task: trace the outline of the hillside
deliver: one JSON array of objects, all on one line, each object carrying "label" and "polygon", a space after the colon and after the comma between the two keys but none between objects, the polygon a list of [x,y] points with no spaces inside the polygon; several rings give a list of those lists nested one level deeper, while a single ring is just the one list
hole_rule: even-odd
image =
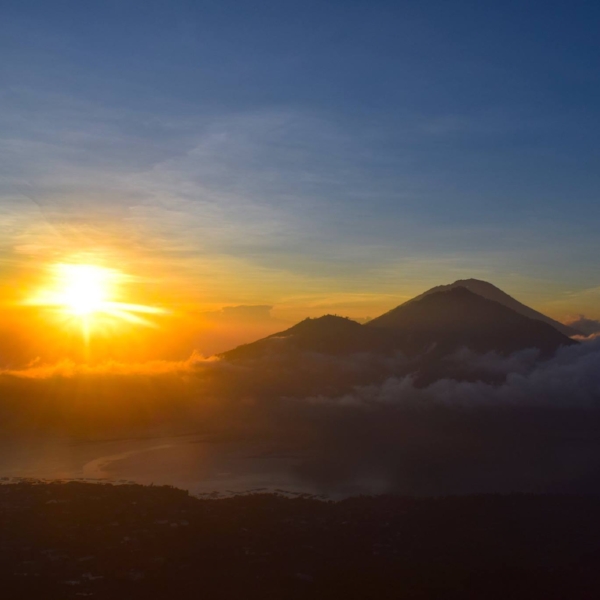
[{"label": "hillside", "polygon": [[153,600],[205,598],[234,599],[365,599],[454,598],[469,599],[594,598],[600,596],[600,579],[598,572],[600,525],[597,516],[600,507],[598,497],[505,495],[424,499],[387,496],[352,498],[336,503],[304,498],[290,499],[275,495],[255,494],[220,500],[199,500],[181,490],[165,487],[120,486],[74,483],[0,485],[0,522],[2,529],[0,570],[3,597],[9,600],[63,600],[89,597],[100,600]]}]

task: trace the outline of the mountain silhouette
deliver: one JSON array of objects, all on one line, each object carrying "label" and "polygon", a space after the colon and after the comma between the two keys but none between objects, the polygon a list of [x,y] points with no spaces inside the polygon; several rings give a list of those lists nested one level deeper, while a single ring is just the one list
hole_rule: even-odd
[{"label": "mountain silhouette", "polygon": [[465,346],[475,352],[496,352],[503,355],[529,348],[538,348],[544,356],[550,355],[561,345],[571,345],[575,342],[545,322],[525,316],[502,304],[479,295],[459,285],[443,291],[432,291],[404,304],[365,324],[364,328],[379,328],[397,335],[402,346],[414,352],[423,351],[427,346],[436,345],[436,354],[441,355]]},{"label": "mountain silhouette", "polygon": [[458,280],[451,284],[437,286],[429,290],[418,296],[409,302],[417,301],[428,295],[460,287],[465,288],[474,293],[485,298],[499,303],[526,317],[544,322],[552,326],[566,336],[582,335],[582,332],[574,327],[561,323],[521,303],[492,284],[488,282],[471,278],[472,279]]},{"label": "mountain silhouette", "polygon": [[329,315],[314,319],[307,319],[286,330],[224,353],[220,356],[229,360],[255,359],[271,355],[293,354],[310,352],[337,356],[361,353],[388,354],[400,353],[413,358],[425,353],[440,358],[462,347],[481,353],[493,351],[503,355],[529,348],[538,348],[543,356],[550,356],[558,347],[576,343],[550,325],[540,320],[527,317],[498,302],[487,299],[463,287],[452,287],[445,291],[429,292],[396,308],[362,325],[344,317]]},{"label": "mountain silhouette", "polygon": [[477,364],[463,348],[479,354],[494,353],[503,357],[525,349],[537,349],[541,358],[549,357],[560,347],[578,343],[545,322],[527,317],[502,304],[485,298],[461,286],[442,291],[432,292],[397,307],[365,324],[360,324],[347,318],[331,315],[305,320],[286,330],[221,354],[220,359],[243,366],[244,377],[238,381],[232,372],[223,385],[249,395],[263,398],[286,397],[305,397],[346,393],[356,386],[376,384],[389,378],[411,376],[416,387],[423,387],[441,379],[503,383],[507,374]]},{"label": "mountain silhouette", "polygon": [[221,355],[225,358],[236,360],[240,359],[264,357],[274,353],[309,352],[334,355],[345,355],[366,352],[392,352],[397,344],[392,336],[387,331],[369,330],[362,325],[348,318],[332,315],[326,315],[318,318],[308,318],[286,330],[269,336],[258,341],[240,346]]}]

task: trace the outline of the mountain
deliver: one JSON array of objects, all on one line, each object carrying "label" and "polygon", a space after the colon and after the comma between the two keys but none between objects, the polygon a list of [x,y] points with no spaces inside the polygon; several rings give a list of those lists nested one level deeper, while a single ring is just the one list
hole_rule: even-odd
[{"label": "mountain", "polygon": [[444,291],[431,291],[392,310],[362,326],[381,329],[397,336],[400,346],[415,351],[423,350],[428,346],[436,345],[436,354],[441,356],[461,347],[466,347],[477,352],[494,351],[501,354],[507,354],[527,348],[538,348],[545,357],[551,354],[559,347],[576,343],[547,323],[525,316],[501,303],[486,298],[461,286],[448,288]]},{"label": "mountain", "polygon": [[548,324],[536,319],[529,318],[499,303],[485,298],[462,287],[452,287],[445,291],[431,292],[397,307],[363,325],[346,318],[330,315],[314,319],[307,319],[286,330],[226,352],[220,356],[231,361],[304,353],[315,353],[336,356],[364,353],[389,355],[400,352],[408,357],[415,357],[435,349],[434,356],[440,357],[466,346],[476,352],[495,352],[505,354],[528,348],[537,348],[546,356],[551,354],[560,346],[576,343]]},{"label": "mountain", "polygon": [[418,296],[409,302],[417,301],[428,295],[460,287],[465,288],[472,292],[489,300],[492,300],[501,304],[528,318],[542,321],[550,325],[560,332],[569,337],[582,334],[583,333],[574,327],[558,322],[535,310],[521,303],[492,284],[485,281],[474,279],[466,279],[464,280],[458,280],[451,284],[437,286],[429,290]]},{"label": "mountain", "polygon": [[306,397],[337,394],[349,391],[356,385],[367,385],[383,380],[392,374],[386,363],[401,367],[404,359],[395,359],[394,352],[398,341],[386,330],[369,329],[349,319],[332,315],[326,315],[319,318],[305,320],[284,331],[236,348],[220,355],[223,360],[242,368],[229,370],[226,392],[242,390],[245,396],[264,399],[283,397]]},{"label": "mountain", "polygon": [[305,320],[286,330],[221,354],[220,358],[243,368],[231,370],[220,384],[253,397],[267,398],[282,397],[305,397],[345,393],[355,386],[370,385],[390,378],[412,375],[415,386],[422,387],[441,379],[503,383],[505,375],[464,360],[457,351],[467,348],[476,353],[494,352],[503,356],[525,349],[538,348],[542,357],[549,357],[561,346],[578,344],[545,322],[527,317],[497,302],[485,298],[461,286],[444,291],[432,292],[406,303],[363,325],[347,318],[331,315]]},{"label": "mountain", "polygon": [[373,352],[377,353],[393,351],[396,344],[392,336],[385,331],[367,329],[362,325],[350,319],[333,315],[326,315],[315,319],[308,318],[290,328],[254,342],[240,346],[221,355],[227,359],[234,360],[263,357],[275,353],[286,353],[309,352],[333,355],[345,355],[366,352]]}]

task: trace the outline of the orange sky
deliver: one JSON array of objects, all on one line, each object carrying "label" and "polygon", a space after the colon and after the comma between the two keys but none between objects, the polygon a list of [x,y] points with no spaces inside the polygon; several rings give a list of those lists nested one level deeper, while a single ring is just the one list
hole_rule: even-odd
[{"label": "orange sky", "polygon": [[597,42],[595,3],[551,9],[541,2],[516,12],[500,3],[492,9],[457,11],[451,3],[390,3],[384,11],[375,2],[342,9],[334,3],[275,3],[276,8],[248,3],[168,3],[156,14],[134,0],[125,12],[75,2],[64,15],[51,2],[17,3],[0,20],[7,60],[0,86],[0,156],[0,330],[6,334],[4,353],[15,356],[78,355],[76,330],[54,320],[46,308],[23,305],[43,288],[53,264],[82,262],[117,269],[126,275],[116,301],[163,309],[152,327],[122,322],[90,340],[97,354],[186,356],[194,349],[209,355],[307,318],[332,313],[358,318],[374,317],[436,285],[470,277],[488,281],[524,303],[561,321],[577,315],[600,319],[598,163],[598,75],[590,66],[590,50]]},{"label": "orange sky", "polygon": [[[322,260],[311,259],[297,248],[295,262],[279,265],[276,257],[268,262],[250,253],[218,251],[213,247],[203,250],[203,237],[191,238],[177,229],[187,217],[182,212],[174,225],[166,212],[146,211],[142,216],[105,214],[87,206],[70,215],[62,209],[43,213],[28,203],[17,205],[0,220],[0,302],[3,308],[0,327],[5,343],[1,359],[6,366],[27,364],[31,361],[57,361],[66,357],[81,361],[120,360],[185,359],[194,351],[208,356],[284,329],[305,318],[331,313],[358,319],[377,316],[436,285],[471,277],[488,280],[519,300],[561,321],[582,313],[597,319],[600,289],[546,276],[532,277],[511,270],[488,255],[399,255],[375,266],[361,263],[361,256],[374,250],[368,246],[340,249],[340,256],[323,255]],[[109,301],[145,306],[156,312],[141,315],[147,322],[142,324],[104,315],[101,326],[95,328],[87,344],[83,343],[81,321],[67,316],[56,308],[31,302],[54,286],[56,264],[91,264],[120,274]],[[247,234],[239,225],[227,232],[232,244]],[[260,244],[260,235],[253,243]]]},{"label": "orange sky", "polygon": [[[208,356],[281,330],[306,317],[332,313],[359,319],[376,316],[435,285],[474,274],[455,269],[446,274],[430,265],[426,275],[418,273],[419,263],[404,266],[404,274],[380,273],[379,285],[369,292],[368,282],[304,276],[260,268],[238,259],[210,258],[175,259],[167,254],[107,245],[76,252],[72,248],[46,247],[42,235],[36,248],[21,248],[5,254],[3,286],[0,290],[4,307],[0,328],[6,342],[2,359],[8,367],[59,361],[66,358],[81,362],[158,360],[183,360],[195,351]],[[48,306],[38,299],[65,287],[55,279],[59,263],[93,265],[116,275],[107,300],[120,306],[140,305],[141,312],[131,319],[100,312],[89,316],[90,331],[86,337],[81,315],[74,314],[69,306]],[[522,282],[516,277],[503,277],[504,281],[492,281],[520,300],[560,320],[582,312],[593,313],[597,292],[571,294],[542,285],[535,281]]]}]

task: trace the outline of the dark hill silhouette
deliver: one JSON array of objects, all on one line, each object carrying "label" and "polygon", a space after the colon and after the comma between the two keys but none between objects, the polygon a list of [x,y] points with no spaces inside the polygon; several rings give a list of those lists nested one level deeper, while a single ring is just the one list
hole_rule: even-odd
[{"label": "dark hill silhouette", "polygon": [[476,294],[485,298],[499,303],[526,317],[544,322],[550,325],[565,335],[570,337],[577,335],[582,335],[581,331],[572,326],[566,325],[555,320],[521,303],[492,284],[485,281],[469,278],[471,279],[458,280],[451,284],[437,286],[429,290],[409,301],[410,302],[417,301],[428,295],[439,292],[446,291],[459,287],[463,287]]},{"label": "dark hill silhouette", "polygon": [[323,394],[333,395],[351,389],[353,385],[367,385],[384,379],[389,373],[382,365],[382,358],[391,355],[398,346],[397,339],[386,330],[368,329],[352,320],[332,315],[327,315],[316,319],[307,319],[284,331],[219,355],[223,359],[250,367],[239,382],[234,376],[227,379],[226,393],[243,389],[244,394],[264,399],[283,396],[304,397]]},{"label": "dark hill silhouette", "polygon": [[279,600],[365,600],[451,599],[478,600],[590,599],[600,597],[598,568],[600,525],[598,496],[514,494],[424,498],[383,495],[350,498],[337,502],[323,502],[313,498],[257,493],[222,499],[198,499],[179,489],[158,486],[114,485],[69,482],[5,485],[0,490],[2,496],[0,566],[4,599],[76,600],[82,597],[105,600],[195,600],[200,597],[224,600],[275,598]]},{"label": "dark hill silhouette", "polygon": [[314,319],[307,319],[284,331],[224,353],[220,357],[230,360],[243,360],[304,353],[316,353],[339,356],[361,353],[378,354],[401,353],[413,359],[426,353],[428,362],[444,356],[462,347],[478,352],[495,352],[506,355],[519,350],[537,347],[543,356],[550,356],[558,347],[576,343],[546,323],[526,317],[497,302],[489,300],[462,287],[455,287],[447,291],[433,292],[402,305],[363,325],[346,318],[330,315]]},{"label": "dark hill silhouette", "polygon": [[272,335],[252,343],[240,346],[221,355],[223,357],[231,360],[259,358],[275,353],[310,352],[334,355],[345,355],[366,352],[374,352],[378,353],[393,351],[398,344],[386,331],[368,330],[362,325],[350,319],[333,315],[326,315],[319,318],[308,318],[286,330]]},{"label": "dark hill silhouette", "polygon": [[464,346],[478,352],[494,351],[500,354],[507,354],[528,348],[538,348],[544,356],[550,356],[559,346],[577,343],[546,323],[526,317],[499,303],[485,298],[462,287],[452,287],[446,291],[432,292],[398,307],[364,325],[365,328],[376,328],[396,332],[404,348],[411,347],[413,352],[435,345],[435,354],[442,355]]}]

